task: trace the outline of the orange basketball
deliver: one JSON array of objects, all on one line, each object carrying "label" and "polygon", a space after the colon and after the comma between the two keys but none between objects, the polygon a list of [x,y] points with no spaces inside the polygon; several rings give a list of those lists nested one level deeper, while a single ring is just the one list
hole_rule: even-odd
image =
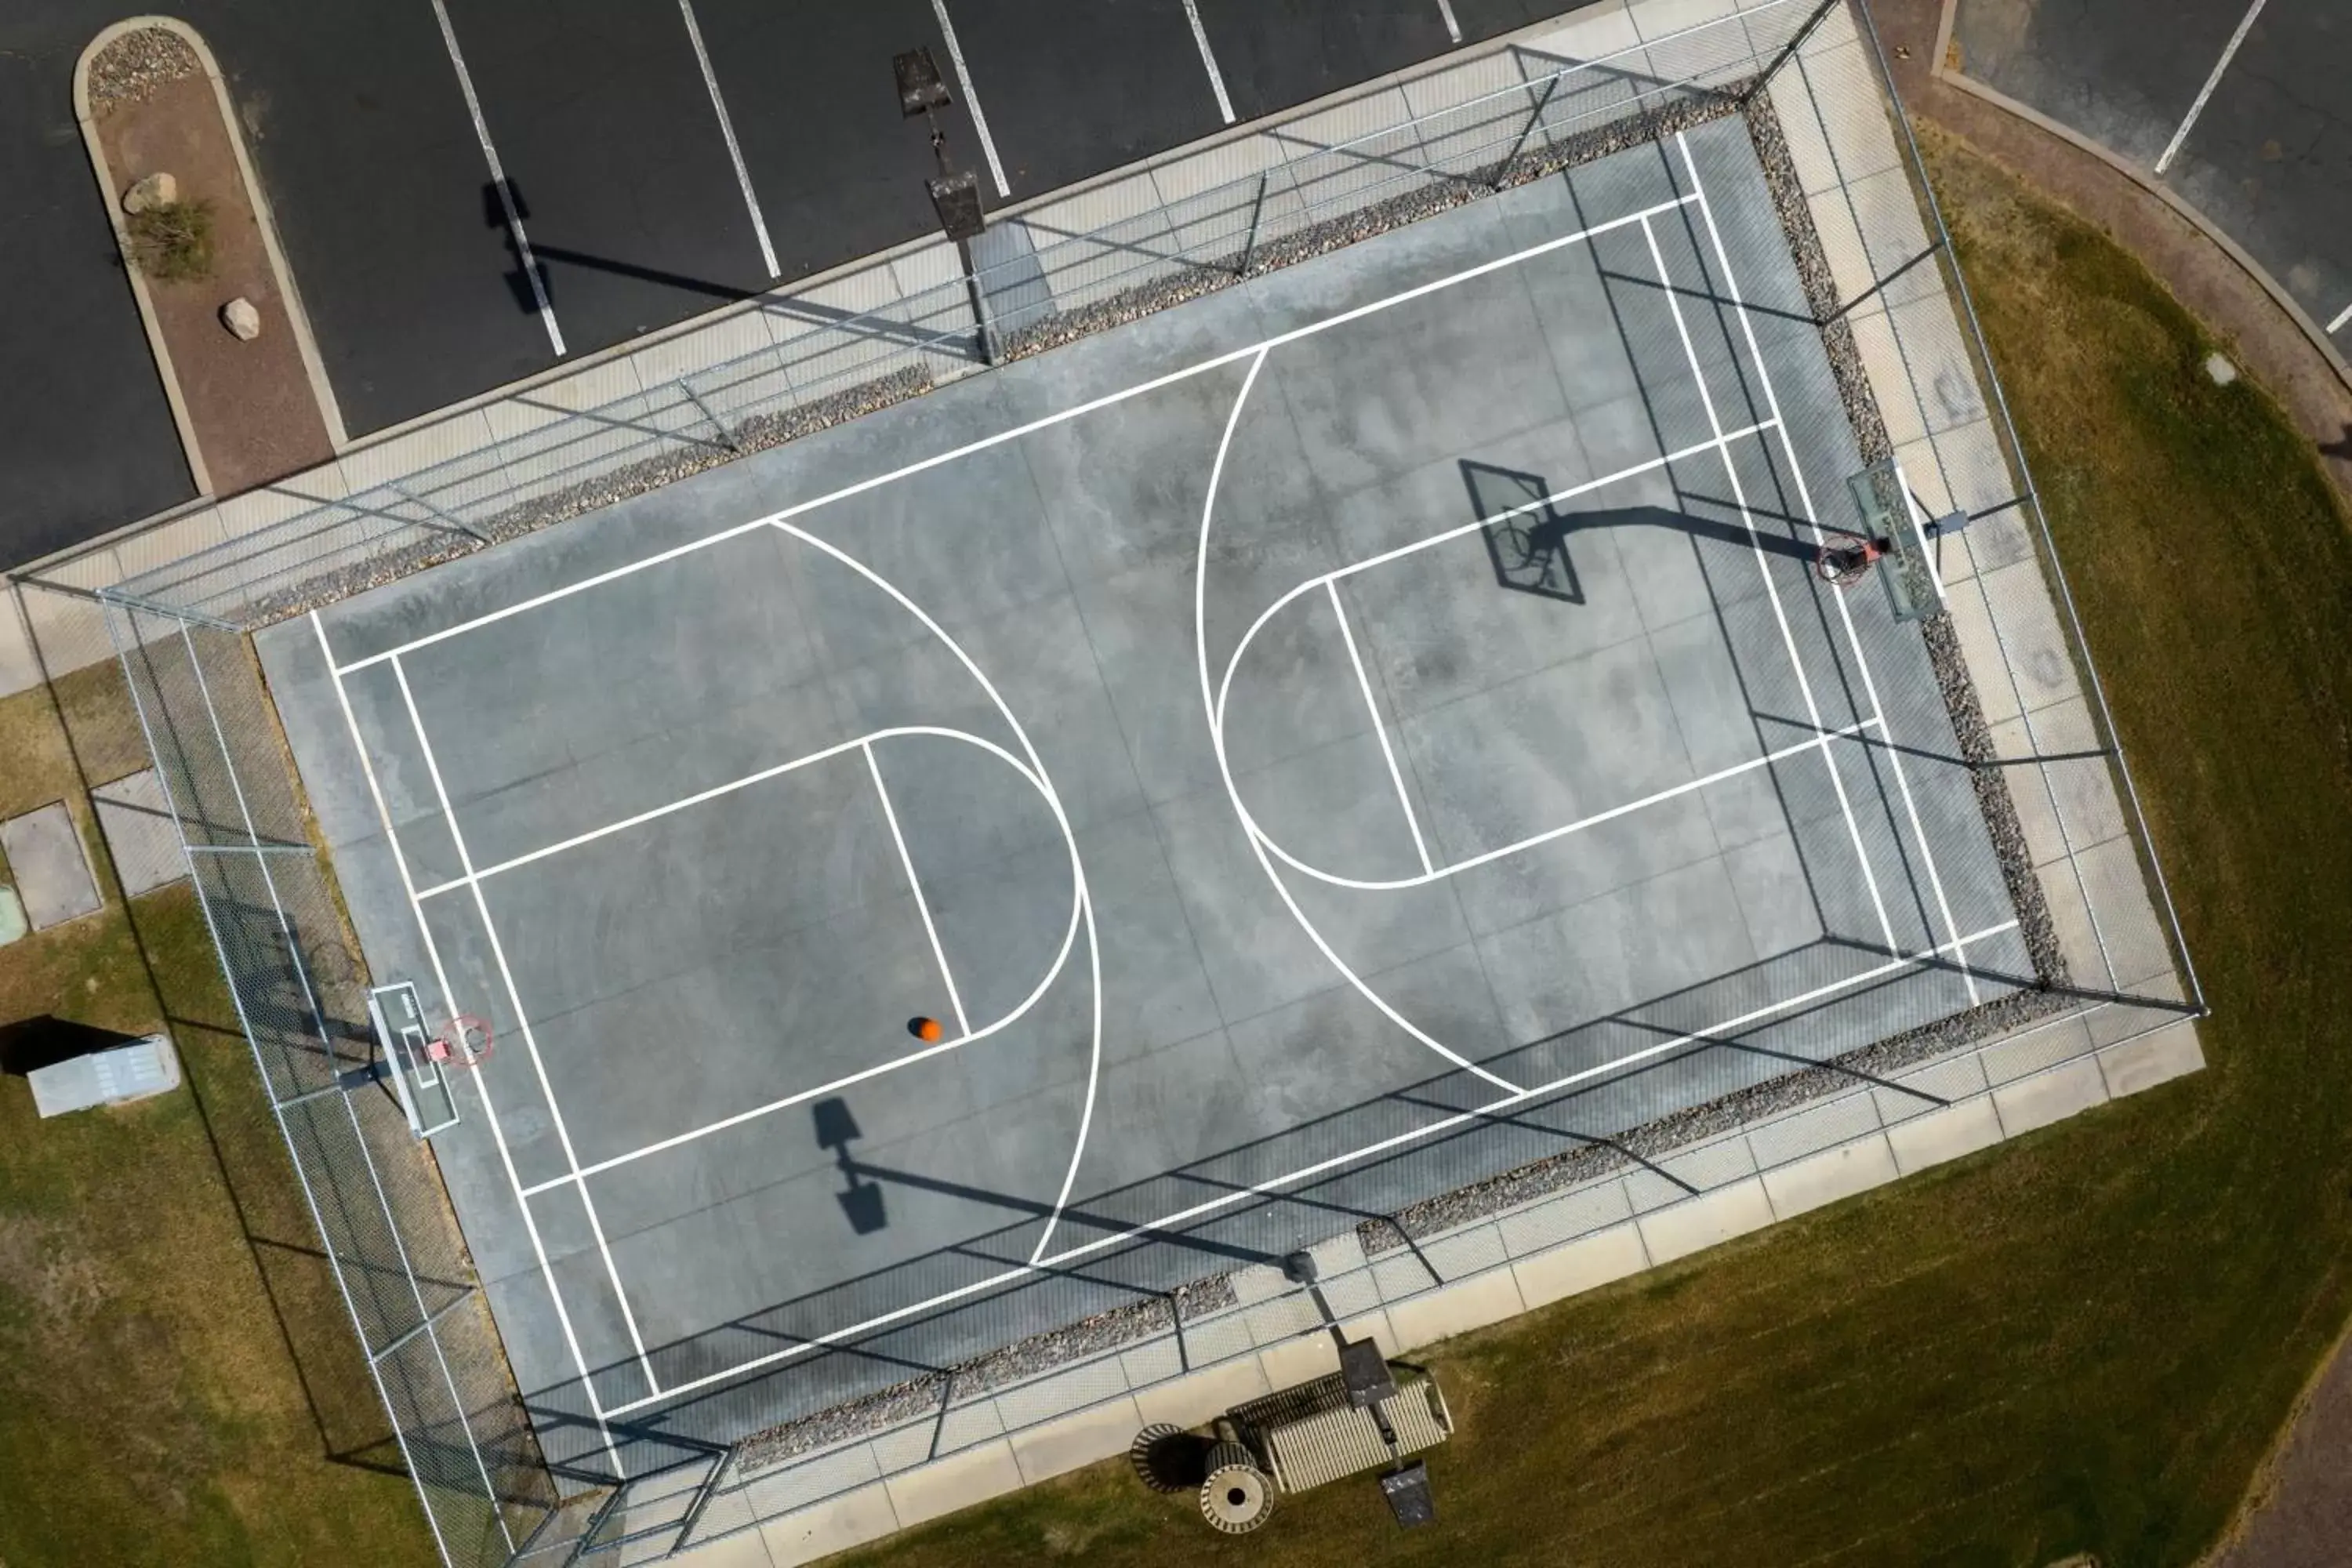
[{"label": "orange basketball", "polygon": [[944,1038],[943,1026],[937,1019],[926,1016],[917,1016],[909,1021],[909,1031],[919,1039],[927,1043],[936,1043]]}]

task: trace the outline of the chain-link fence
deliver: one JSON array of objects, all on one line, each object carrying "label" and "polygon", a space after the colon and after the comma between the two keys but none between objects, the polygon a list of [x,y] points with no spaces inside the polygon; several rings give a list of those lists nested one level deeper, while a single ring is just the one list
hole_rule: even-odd
[{"label": "chain-link fence", "polygon": [[558,1500],[429,1157],[373,1073],[359,956],[316,852],[246,633],[269,621],[1026,353],[1538,176],[1724,116],[1744,115],[1864,459],[1891,463],[1921,524],[1938,521],[1934,607],[1921,624],[2021,915],[2037,932],[2037,1016],[2011,1035],[1903,1071],[1944,1076],[1895,1096],[1822,1075],[1819,1099],[1793,1115],[1736,1129],[1568,1188],[1361,1254],[1326,1284],[1342,1311],[1391,1305],[1664,1203],[1709,1193],[1938,1103],[1996,1088],[2168,1025],[2202,1005],[2059,565],[1867,16],[1853,0],[1762,0],[1586,62],[1542,62],[1517,49],[1485,63],[1512,79],[1433,110],[1332,136],[1276,131],[1233,155],[1256,167],[1100,226],[1065,232],[1044,206],[997,222],[960,277],[846,318],[775,300],[756,307],[793,323],[782,342],[582,411],[511,399],[496,441],[113,583],[66,563],[54,584],[102,599],[247,1034],[373,1373],[446,1558],[463,1563],[610,1554],[635,1561],[712,1539],[1013,1428],[1010,1407],[1049,1420],[1262,1344],[1264,1310],[1244,1301],[1057,1369],[1024,1407],[945,1382],[933,1413],[790,1458],[716,1453],[603,1496]]},{"label": "chain-link fence", "polygon": [[[274,522],[190,552],[123,584],[142,600],[240,626],[256,626],[923,392],[966,374],[1356,240],[1384,228],[1642,140],[1693,117],[1727,111],[1803,28],[1813,7],[1804,0],[1762,0],[1752,7],[1675,29],[1594,60],[1564,62],[1514,49],[1482,61],[1495,84],[1425,114],[1396,118],[1393,103],[1333,110],[1230,145],[1207,165],[1237,173],[1191,195],[1165,200],[1156,181],[1143,209],[1077,231],[1061,223],[1067,197],[1002,217],[970,249],[961,274],[862,313],[787,298],[756,302],[775,343],[571,411],[538,393],[519,394],[473,418],[488,437],[478,448],[338,498],[314,500],[299,477],[272,488],[297,509]],[[195,540],[228,528],[198,514],[173,523],[178,537]]]},{"label": "chain-link fence", "polygon": [[137,710],[189,858],[195,891],[309,1207],[444,1558],[453,1564],[504,1563],[557,1500],[430,1153],[415,1137],[390,1086],[379,1079],[364,999],[363,972],[323,861],[308,838],[301,807],[250,645],[242,635],[118,603],[106,607]]}]

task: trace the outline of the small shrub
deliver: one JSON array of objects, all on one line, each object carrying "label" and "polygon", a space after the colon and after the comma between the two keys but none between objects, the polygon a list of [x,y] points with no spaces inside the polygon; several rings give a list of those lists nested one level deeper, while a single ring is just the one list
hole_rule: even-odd
[{"label": "small shrub", "polygon": [[131,262],[147,276],[163,281],[198,280],[209,276],[213,268],[213,207],[207,200],[170,203],[130,216],[127,221]]}]

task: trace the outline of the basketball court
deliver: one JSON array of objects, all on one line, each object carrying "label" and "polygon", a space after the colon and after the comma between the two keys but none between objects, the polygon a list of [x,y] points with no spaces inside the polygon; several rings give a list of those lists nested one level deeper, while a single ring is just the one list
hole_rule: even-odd
[{"label": "basketball court", "polygon": [[[1842,589],[1823,580],[1821,548],[1867,526],[1848,479],[1864,468],[1745,127],[1732,118],[1483,200],[279,625],[256,639],[376,982],[411,984],[425,1018],[480,1020],[454,1061],[428,1064],[451,1109],[431,1139],[550,1458],[577,1476],[635,1471],[1330,1235],[1439,1193],[1701,1106],[2031,985],[2032,966],[1923,642],[1879,567]],[[1908,589],[1935,595],[1932,553],[1912,558]]]}]

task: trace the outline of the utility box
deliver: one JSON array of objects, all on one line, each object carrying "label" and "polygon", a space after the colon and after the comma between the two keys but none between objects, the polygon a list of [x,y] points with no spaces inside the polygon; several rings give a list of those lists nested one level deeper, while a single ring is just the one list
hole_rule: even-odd
[{"label": "utility box", "polygon": [[45,1119],[104,1105],[125,1103],[164,1093],[179,1087],[183,1078],[174,1048],[167,1034],[156,1034],[117,1047],[34,1069],[26,1075],[39,1116]]}]

